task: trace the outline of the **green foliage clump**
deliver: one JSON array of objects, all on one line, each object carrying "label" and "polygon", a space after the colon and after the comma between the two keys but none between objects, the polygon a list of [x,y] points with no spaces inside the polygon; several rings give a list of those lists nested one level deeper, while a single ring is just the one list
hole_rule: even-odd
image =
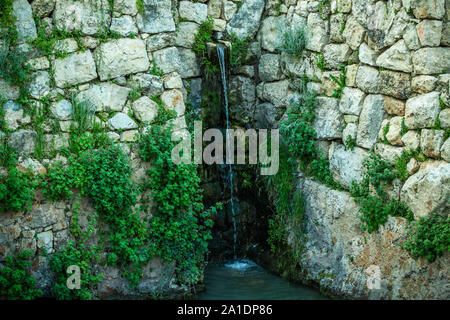
[{"label": "green foliage clump", "polygon": [[205,69],[207,78],[211,77],[210,76],[218,71],[217,65],[216,65],[208,58],[207,47],[207,43],[212,42],[212,38],[214,21],[213,17],[209,15],[208,19],[201,23],[199,27],[198,31],[194,38],[194,42],[192,48],[195,53],[200,57],[201,64]]},{"label": "green foliage clump", "polygon": [[384,225],[387,220],[389,215],[403,217],[409,220],[412,220],[412,213],[405,204],[395,199],[390,199],[386,189],[398,175],[391,164],[385,160],[378,154],[372,153],[363,163],[365,170],[364,176],[362,182],[358,184],[354,181],[349,191],[354,198],[356,203],[360,204],[360,210],[361,216],[359,217],[363,224],[362,229],[371,233],[378,230],[380,225]]},{"label": "green foliage clump", "polygon": [[339,79],[337,79],[334,75],[330,74],[330,78],[340,87],[334,89],[332,93],[332,97],[338,98],[339,100],[342,96],[343,90],[345,88],[346,84],[346,70],[345,66],[340,65],[339,68],[341,71],[341,73],[339,75]]},{"label": "green foliage clump", "polygon": [[155,60],[153,58],[152,62],[152,66],[150,70],[149,71],[150,74],[160,77],[164,76],[164,72],[162,70],[157,64]]},{"label": "green foliage clump", "polygon": [[11,211],[15,212],[22,211],[27,211],[31,209],[32,203],[34,196],[34,183],[30,174],[21,172],[14,166],[9,168],[7,177],[0,177],[0,211]]},{"label": "green foliage clump", "polygon": [[0,77],[9,84],[15,86],[26,87],[30,81],[30,72],[29,68],[26,64],[27,57],[26,54],[16,47],[17,31],[15,27],[11,27],[0,32],[0,39],[3,39],[0,43]]},{"label": "green foliage clump", "polygon": [[304,25],[294,27],[289,27],[282,31],[282,41],[281,45],[279,49],[281,51],[299,58],[302,54],[306,47],[308,41],[307,36],[306,29]]},{"label": "green foliage clump", "polygon": [[352,136],[348,135],[344,143],[345,147],[345,150],[353,150],[356,145],[356,141]]},{"label": "green foliage clump", "polygon": [[31,266],[30,257],[33,255],[31,250],[20,251],[16,256],[10,255],[6,256],[6,261],[3,268],[0,268],[0,298],[10,300],[30,300],[38,298],[42,295],[42,291],[35,288],[35,280],[32,276],[30,270]]},{"label": "green foliage clump", "polygon": [[396,170],[396,176],[402,181],[406,181],[409,176],[409,173],[407,169],[407,165],[412,158],[417,158],[421,155],[420,154],[418,150],[411,150],[407,151],[404,151],[400,156],[396,156],[394,161],[394,165]]},{"label": "green foliage clump", "polygon": [[319,56],[318,54],[318,58],[316,62],[316,66],[322,71],[324,71],[326,66],[326,61],[324,60],[324,56],[322,52]]},{"label": "green foliage clump", "polygon": [[[95,215],[88,217],[89,223],[87,230],[81,231],[78,224],[79,202],[77,199],[74,204],[72,223],[70,227],[72,233],[75,237],[77,241],[69,240],[67,244],[49,257],[50,267],[52,271],[56,273],[56,281],[52,289],[53,295],[59,300],[90,300],[94,298],[94,290],[103,277],[103,274],[98,274],[94,269],[94,265],[99,262],[99,258],[101,250],[99,246],[90,245],[89,240],[92,236],[97,221]],[[68,267],[74,265],[80,267],[80,289],[68,290],[67,283],[68,276],[67,271]]]},{"label": "green foliage clump", "polygon": [[450,250],[450,218],[447,214],[443,216],[435,213],[425,217],[421,217],[418,221],[414,221],[411,225],[408,240],[403,244],[403,248],[410,252],[415,257],[425,257],[428,261],[433,262],[437,257],[442,256],[443,253]]},{"label": "green foliage clump", "polygon": [[171,115],[163,115],[165,110],[161,107],[158,116],[162,117],[156,121],[161,125],[152,125],[141,137],[139,142],[140,148],[140,154],[143,160],[152,162],[152,167],[147,172],[148,180],[145,186],[151,190],[153,198],[153,216],[149,223],[148,231],[152,255],[159,256],[168,262],[177,261],[176,267],[178,279],[181,283],[192,284],[200,280],[205,259],[208,250],[207,246],[211,236],[210,230],[213,223],[210,215],[216,210],[216,206],[204,211],[202,196],[199,185],[200,179],[197,173],[197,167],[193,164],[174,164],[171,158],[171,153],[175,143],[171,141],[171,126],[167,127],[162,119],[166,120]]},{"label": "green foliage clump", "polygon": [[248,53],[249,43],[250,43],[249,39],[240,39],[235,33],[231,33],[229,39],[232,45],[230,53],[230,65],[233,67],[238,67],[242,65],[244,63]]},{"label": "green foliage clump", "polygon": [[2,0],[0,3],[0,28],[8,28],[14,23],[15,19],[14,15],[12,14],[13,10],[13,0]]}]

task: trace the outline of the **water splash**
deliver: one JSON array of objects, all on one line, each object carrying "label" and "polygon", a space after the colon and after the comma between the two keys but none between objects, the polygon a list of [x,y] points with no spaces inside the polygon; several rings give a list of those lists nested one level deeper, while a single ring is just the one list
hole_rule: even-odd
[{"label": "water splash", "polygon": [[[224,94],[225,107],[226,113],[226,123],[227,129],[230,129],[229,112],[227,90],[226,72],[224,55],[225,49],[222,45],[217,45],[216,49],[218,57],[221,73],[221,77]],[[229,171],[228,176],[230,188],[230,198],[232,214],[233,230],[233,247],[234,259],[236,259],[237,228],[236,225],[235,210],[233,192],[233,173],[232,166],[233,165],[229,164]],[[227,146],[226,147],[227,152],[232,149],[229,147],[230,139],[226,139]]]}]

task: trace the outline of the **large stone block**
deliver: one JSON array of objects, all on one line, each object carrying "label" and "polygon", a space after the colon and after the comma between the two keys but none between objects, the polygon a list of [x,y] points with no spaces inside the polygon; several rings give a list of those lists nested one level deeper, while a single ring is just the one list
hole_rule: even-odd
[{"label": "large stone block", "polygon": [[404,40],[400,40],[381,54],[376,60],[376,64],[381,67],[393,70],[401,71],[406,72],[412,72],[412,66],[411,61],[410,52],[407,47]]},{"label": "large stone block", "polygon": [[138,27],[141,32],[153,34],[164,32],[172,32],[176,30],[175,23],[173,19],[172,12],[171,0],[143,0],[144,14],[138,14],[136,18]]},{"label": "large stone block", "polygon": [[234,33],[241,39],[245,39],[253,36],[258,30],[262,13],[264,9],[265,4],[265,0],[248,0],[244,1],[241,7],[228,24],[226,29],[229,34]]},{"label": "large stone block", "polygon": [[101,44],[94,52],[100,78],[102,81],[109,79],[114,78],[132,73],[142,72],[148,70],[150,64],[144,42],[139,39],[132,39],[125,38],[114,40]]},{"label": "large stone block", "polygon": [[450,209],[450,164],[443,161],[436,161],[434,162],[426,162],[422,164],[420,170],[416,173],[408,178],[401,190],[401,201],[405,201],[414,214],[415,218],[426,216],[434,212],[439,213],[448,213]]},{"label": "large stone block", "polygon": [[437,92],[433,92],[421,95],[408,99],[406,103],[405,114],[405,123],[408,128],[412,129],[425,128],[433,126],[435,122],[436,117],[438,117],[440,109],[439,98],[440,93],[436,91]]},{"label": "large stone block", "polygon": [[364,101],[362,110],[360,116],[357,137],[357,145],[367,149],[372,149],[377,139],[379,130],[383,119],[384,114],[384,110],[383,106],[384,102],[384,97],[381,95],[368,95]]},{"label": "large stone block", "polygon": [[54,63],[55,75],[55,82],[57,86],[61,88],[86,82],[97,78],[97,73],[95,63],[90,50],[86,50],[85,52],[80,52],[74,53],[65,58],[61,59],[55,59]]},{"label": "large stone block", "polygon": [[322,97],[318,97],[317,100],[316,115],[313,127],[317,134],[317,139],[324,139],[329,140],[342,138],[342,132],[344,123],[342,114],[339,110],[338,100],[336,98]]},{"label": "large stone block", "polygon": [[359,116],[361,111],[364,99],[366,94],[360,90],[356,88],[345,87],[341,98],[339,106],[340,110],[343,114],[349,114]]},{"label": "large stone block", "polygon": [[450,69],[450,47],[428,47],[426,48],[422,48],[416,51],[415,52],[412,57],[412,62],[414,66],[414,71],[418,74],[438,74],[448,72]]},{"label": "large stone block", "polygon": [[81,101],[84,100],[88,100],[95,108],[96,112],[105,111],[122,111],[123,107],[127,100],[130,90],[129,88],[124,87],[111,83],[107,82],[93,85],[87,90],[81,92],[77,95],[77,99]]},{"label": "large stone block", "polygon": [[346,150],[345,146],[339,143],[332,152],[330,160],[330,169],[333,175],[334,179],[342,185],[347,188],[351,187],[353,180],[357,183],[361,182],[364,172],[363,161],[369,156],[368,152],[360,148],[356,147],[352,150],[348,149]]}]

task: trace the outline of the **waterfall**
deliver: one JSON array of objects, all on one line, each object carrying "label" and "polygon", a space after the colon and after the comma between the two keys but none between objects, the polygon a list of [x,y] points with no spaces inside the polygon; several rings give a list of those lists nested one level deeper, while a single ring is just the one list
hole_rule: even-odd
[{"label": "waterfall", "polygon": [[[217,45],[216,50],[217,48],[217,53],[220,66],[222,84],[223,86],[226,115],[226,125],[227,129],[230,129],[229,112],[227,92],[226,72],[224,54],[225,50],[223,46]],[[236,254],[237,232],[236,223],[234,202],[233,193],[233,173],[232,166],[233,165],[229,164],[229,171],[228,175],[230,190],[230,198],[232,214],[233,230],[233,245],[234,259],[238,258]],[[225,150],[232,150],[229,147],[230,139],[227,138],[226,141],[227,145]]]}]

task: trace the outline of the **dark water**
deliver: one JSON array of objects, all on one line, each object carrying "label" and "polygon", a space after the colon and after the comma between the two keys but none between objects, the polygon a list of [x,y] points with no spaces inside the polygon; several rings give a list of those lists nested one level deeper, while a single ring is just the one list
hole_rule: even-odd
[{"label": "dark water", "polygon": [[250,260],[240,260],[231,263],[218,265],[214,264],[207,267],[205,274],[206,291],[199,294],[198,299],[203,300],[223,299],[236,300],[244,299],[267,300],[304,300],[327,299],[320,295],[318,291],[300,285],[292,284],[284,279],[271,274]]}]

